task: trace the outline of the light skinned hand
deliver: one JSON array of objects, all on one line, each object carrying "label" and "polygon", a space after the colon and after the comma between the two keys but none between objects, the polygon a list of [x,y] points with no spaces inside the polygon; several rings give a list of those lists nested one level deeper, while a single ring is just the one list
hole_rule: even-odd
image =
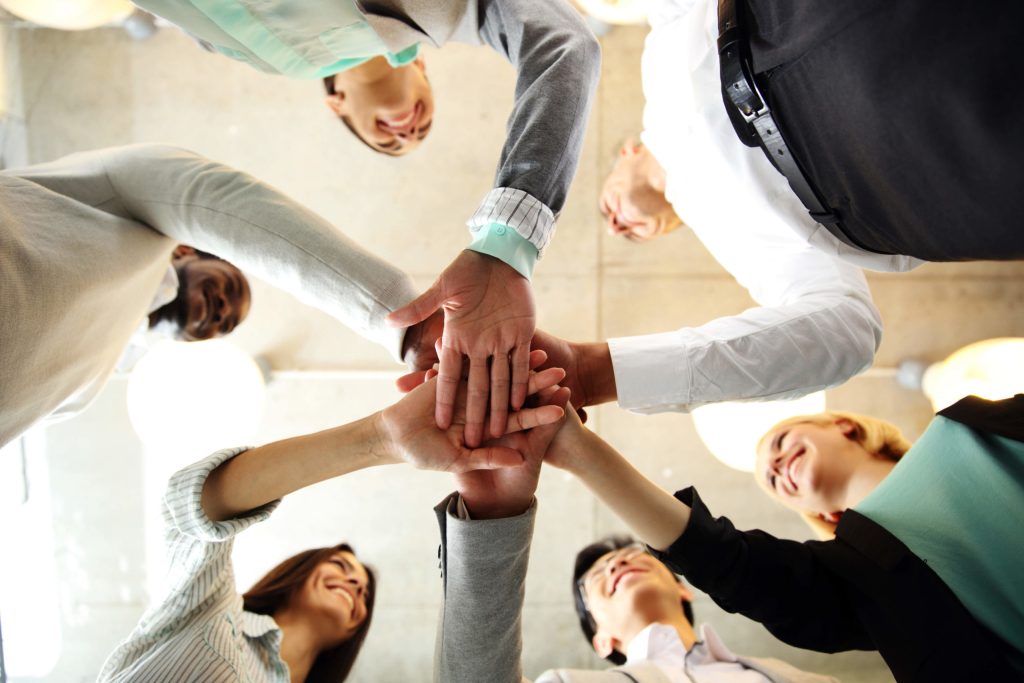
[{"label": "light skinned hand", "polygon": [[594,434],[583,425],[577,410],[573,410],[573,405],[569,403],[565,405],[566,417],[557,423],[559,428],[549,445],[543,460],[549,465],[572,472],[578,472],[581,467],[585,466],[588,448],[587,441]]},{"label": "light skinned hand", "polygon": [[[463,472],[455,475],[457,489],[474,519],[489,519],[516,516],[526,511],[532,502],[536,489],[542,462],[552,440],[560,430],[561,422],[556,422],[483,442],[485,447],[510,447],[523,454],[524,461],[521,467]],[[539,392],[539,403],[547,407],[556,406],[564,410],[571,393],[566,387],[554,386]]]},{"label": "light skinned hand", "polygon": [[444,311],[444,327],[439,363],[435,417],[437,426],[444,429],[452,425],[465,357],[469,361],[465,440],[470,447],[477,447],[485,436],[484,421],[490,411],[490,433],[503,433],[510,408],[517,410],[524,405],[527,393],[530,341],[535,329],[535,312],[530,282],[515,270],[498,259],[465,249],[445,270],[431,287],[416,299],[387,316],[389,324],[410,326],[424,320],[440,308]]},{"label": "light skinned hand", "polygon": [[[381,438],[388,442],[399,460],[423,469],[453,472],[518,466],[524,463],[524,456],[513,447],[503,443],[486,444],[481,447],[469,447],[465,439],[465,419],[467,387],[464,381],[456,397],[455,413],[452,425],[446,430],[439,429],[434,422],[434,407],[437,378],[431,378],[381,413],[380,424]],[[542,405],[535,408],[525,408],[512,414],[507,421],[506,432],[516,432],[560,421],[563,414],[562,408],[556,405]],[[533,394],[557,385],[565,373],[561,369],[554,368],[538,373],[528,375],[528,392]],[[543,352],[535,352],[539,363],[543,362]]]}]

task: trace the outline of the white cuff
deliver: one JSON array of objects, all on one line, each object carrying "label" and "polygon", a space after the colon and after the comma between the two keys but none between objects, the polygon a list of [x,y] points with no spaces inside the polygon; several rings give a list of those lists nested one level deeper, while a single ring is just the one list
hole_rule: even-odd
[{"label": "white cuff", "polygon": [[542,256],[554,232],[555,217],[551,209],[542,202],[524,191],[512,188],[500,187],[491,190],[484,198],[480,206],[467,222],[471,232],[475,233],[481,228],[492,223],[500,223],[511,227],[520,235],[531,242]]},{"label": "white cuff", "polygon": [[652,413],[668,411],[689,412],[691,378],[689,365],[677,331],[647,335],[608,339],[615,379],[618,403],[622,408],[639,413]]}]

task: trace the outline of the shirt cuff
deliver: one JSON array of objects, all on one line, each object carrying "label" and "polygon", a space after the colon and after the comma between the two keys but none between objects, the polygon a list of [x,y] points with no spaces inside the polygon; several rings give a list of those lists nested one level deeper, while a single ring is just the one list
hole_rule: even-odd
[{"label": "shirt cuff", "polygon": [[667,411],[687,412],[691,409],[690,390],[692,384],[689,365],[676,331],[656,334],[609,339],[608,343],[615,377],[617,398],[621,408],[640,413],[653,413]]},{"label": "shirt cuff", "polygon": [[281,499],[276,500],[227,520],[216,522],[210,519],[202,509],[201,500],[202,490],[210,473],[225,462],[246,451],[248,447],[239,447],[219,451],[206,458],[183,469],[171,476],[164,498],[164,507],[167,523],[186,536],[207,542],[224,542],[256,523],[266,520],[279,504]]},{"label": "shirt cuff", "polygon": [[514,188],[501,187],[493,189],[487,194],[479,207],[467,223],[471,232],[475,233],[485,226],[496,223],[512,229],[519,235],[533,244],[538,253],[538,258],[543,254],[554,232],[555,217],[550,208],[541,201],[525,192]]},{"label": "shirt cuff", "polygon": [[492,223],[478,229],[474,234],[474,241],[466,248],[471,250],[497,258],[513,268],[527,279],[531,279],[534,267],[538,258],[538,251],[534,245],[507,226],[499,223]]}]

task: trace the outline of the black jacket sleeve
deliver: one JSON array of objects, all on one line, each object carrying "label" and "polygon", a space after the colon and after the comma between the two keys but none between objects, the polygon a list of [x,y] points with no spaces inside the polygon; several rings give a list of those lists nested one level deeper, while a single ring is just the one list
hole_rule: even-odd
[{"label": "black jacket sleeve", "polygon": [[761,531],[738,531],[728,519],[713,517],[692,487],[676,492],[676,497],[693,510],[685,532],[665,552],[653,551],[675,573],[685,576],[692,585],[709,594],[716,603],[727,611],[741,614],[761,623],[778,638],[797,647],[825,652],[877,648],[857,617],[856,591],[832,568],[845,552],[840,541],[800,542],[779,539]]}]

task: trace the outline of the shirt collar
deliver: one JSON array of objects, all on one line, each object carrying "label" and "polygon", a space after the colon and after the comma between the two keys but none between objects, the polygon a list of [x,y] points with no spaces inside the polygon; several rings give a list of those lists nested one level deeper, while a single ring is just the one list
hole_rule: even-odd
[{"label": "shirt collar", "polygon": [[281,634],[280,629],[271,616],[242,611],[239,623],[241,630],[245,636],[255,639],[270,635],[272,639],[280,640]]},{"label": "shirt collar", "polygon": [[686,650],[675,628],[669,625],[658,623],[652,623],[636,635],[628,645],[626,654],[628,663],[650,662],[670,667],[678,667],[682,670],[686,655]]},{"label": "shirt collar", "polygon": [[[687,652],[675,628],[669,625],[658,623],[653,623],[636,635],[627,648],[627,663],[634,664],[641,662],[650,662],[670,666],[683,667]],[[700,628],[701,640],[694,645],[693,651],[699,650],[702,657],[712,661],[735,663],[739,661],[737,657],[724,643],[713,627],[704,623]]]}]

